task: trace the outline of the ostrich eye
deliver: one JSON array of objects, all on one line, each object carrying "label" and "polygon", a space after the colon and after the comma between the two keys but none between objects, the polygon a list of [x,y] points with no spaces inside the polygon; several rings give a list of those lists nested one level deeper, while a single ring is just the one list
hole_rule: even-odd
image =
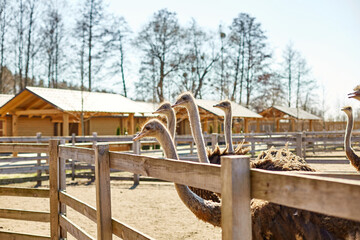
[{"label": "ostrich eye", "polygon": [[150,126],[146,126],[145,128],[146,130],[150,130]]}]

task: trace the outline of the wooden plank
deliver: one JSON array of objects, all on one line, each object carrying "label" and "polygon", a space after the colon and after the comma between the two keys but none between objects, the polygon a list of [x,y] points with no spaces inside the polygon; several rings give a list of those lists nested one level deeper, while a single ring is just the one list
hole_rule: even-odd
[{"label": "wooden plank", "polygon": [[111,209],[111,204],[110,181],[110,166],[109,149],[109,145],[96,145],[95,150],[95,172],[96,194],[96,198],[97,220],[97,239],[102,240],[108,240],[112,239]]},{"label": "wooden plank", "polygon": [[113,234],[123,239],[132,240],[154,240],[151,237],[131,227],[126,224],[122,223],[115,219],[113,219],[112,222]]},{"label": "wooden plank", "polygon": [[8,196],[27,197],[34,197],[45,198],[49,198],[49,189],[38,189],[30,188],[12,187],[0,187],[0,196]]},{"label": "wooden plank", "polygon": [[59,220],[61,227],[65,229],[68,232],[77,239],[86,240],[94,240],[94,238],[92,237],[84,231],[78,226],[70,220],[65,216],[63,215],[59,215]]},{"label": "wooden plank", "polygon": [[15,114],[19,116],[22,115],[47,115],[60,114],[63,112],[57,109],[31,109],[29,110],[20,110],[15,112]]},{"label": "wooden plank", "polygon": [[[66,159],[64,158],[59,157],[59,171],[58,169],[59,175],[59,191],[66,191]],[[66,205],[60,202],[60,214],[62,214],[66,216]],[[67,233],[65,229],[61,227],[60,232],[60,238],[65,239],[67,238]],[[60,144],[65,144],[65,140],[63,138],[61,141],[60,139]]]},{"label": "wooden plank", "polygon": [[4,167],[0,168],[0,174],[9,174],[20,173],[24,173],[35,172],[39,170],[44,171],[42,170],[46,170],[49,168],[46,166],[35,166],[31,167]]},{"label": "wooden plank", "polygon": [[0,231],[0,239],[18,240],[48,240],[52,239],[48,236],[35,235],[31,234],[27,234],[15,232],[4,231]]},{"label": "wooden plank", "polygon": [[85,162],[90,164],[94,164],[95,160],[94,155],[94,149],[83,148],[79,147],[67,146],[60,146],[59,149],[59,156],[62,158],[69,159],[73,159],[78,161]]},{"label": "wooden plank", "polygon": [[299,171],[301,172],[294,172],[294,174],[305,175],[322,177],[335,178],[353,180],[360,180],[360,174],[356,173],[357,172],[351,173],[340,173],[334,172],[330,173],[326,172],[303,172]]},{"label": "wooden plank", "polygon": [[58,192],[59,190],[59,166],[58,162],[59,158],[58,153],[59,140],[51,140],[49,143],[49,176],[50,190],[50,231],[52,239],[60,239],[60,228],[59,221],[60,205]]},{"label": "wooden plank", "polygon": [[[87,217],[94,222],[96,222],[97,217],[96,216],[96,209],[88,204],[81,201],[70,195],[65,192],[60,192],[59,197],[60,195],[60,201],[73,209],[78,212]],[[115,235],[124,239],[134,240],[137,239],[141,240],[152,239],[152,238],[127,225],[127,224],[121,222],[115,219],[112,219],[112,230]]]},{"label": "wooden plank", "polygon": [[14,219],[19,220],[33,221],[44,222],[50,222],[50,214],[49,212],[39,211],[18,210],[16,209],[0,209],[0,218]]},{"label": "wooden plank", "polygon": [[21,152],[40,153],[47,153],[48,151],[48,144],[42,144],[20,143],[0,143],[0,152]]},{"label": "wooden plank", "polygon": [[291,207],[303,209],[329,215],[352,220],[360,221],[360,210],[358,207],[358,199],[360,199],[360,183],[359,181],[330,178],[303,175],[291,173],[269,171],[257,169],[251,169],[251,197],[265,200]]},{"label": "wooden plank", "polygon": [[78,212],[82,214],[87,217],[94,222],[96,222],[96,209],[93,207],[81,201],[70,195],[65,192],[61,191],[59,195],[60,199],[60,201],[73,209]]},{"label": "wooden plank", "polygon": [[10,162],[12,163],[21,161],[25,161],[42,160],[47,160],[48,158],[48,156],[42,156],[38,157],[36,156],[33,156],[29,157],[14,157],[4,158],[0,158],[0,162]]},{"label": "wooden plank", "polygon": [[251,212],[250,203],[251,199],[250,192],[250,158],[247,156],[225,156],[221,158],[221,163],[222,192],[221,190],[222,198],[221,215],[222,239],[252,239],[252,232],[251,227],[252,223],[251,218]]},{"label": "wooden plank", "polygon": [[199,163],[189,162],[177,160],[153,158],[153,157],[140,156],[124,153],[110,152],[110,167],[113,169],[122,170],[139,174],[146,176],[157,178],[182,184],[208,190],[219,193],[221,192],[220,166],[216,165]]},{"label": "wooden plank", "polygon": [[128,118],[128,135],[133,135],[134,133],[135,128],[134,117],[134,113],[129,113]]}]

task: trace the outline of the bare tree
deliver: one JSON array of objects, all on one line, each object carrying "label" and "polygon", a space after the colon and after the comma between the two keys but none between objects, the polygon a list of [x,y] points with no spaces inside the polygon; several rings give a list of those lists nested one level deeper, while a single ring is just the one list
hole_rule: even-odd
[{"label": "bare tree", "polygon": [[[181,36],[180,29],[176,15],[174,12],[170,12],[166,9],[162,9],[155,13],[152,19],[139,33],[135,41],[135,46],[139,48],[143,53],[143,58],[147,59],[141,62],[142,66],[140,70],[141,75],[147,74],[146,69],[148,70],[152,67],[157,67],[158,69],[159,75],[154,75],[156,83],[156,93],[159,101],[163,101],[165,98],[164,87],[169,78],[170,74],[178,70],[180,64],[183,58],[179,52],[179,44]],[[150,86],[154,84],[147,82],[143,82],[141,83]],[[141,80],[153,80],[143,76]],[[144,67],[143,64],[151,64],[150,67]]]},{"label": "bare tree", "polygon": [[292,42],[290,42],[286,47],[283,53],[283,78],[288,80],[287,81],[288,101],[288,106],[291,107],[292,103],[292,93],[293,89],[292,88],[294,83],[294,79],[295,67],[298,56],[298,52],[294,49]]},{"label": "bare tree", "polygon": [[46,56],[47,61],[46,65],[47,67],[47,71],[48,87],[52,87],[57,88],[58,86],[60,70],[58,69],[62,69],[61,61],[64,56],[63,50],[64,28],[63,20],[61,15],[57,6],[49,5],[46,14],[46,18],[44,21],[44,27],[42,28],[43,42],[42,47],[44,52]]},{"label": "bare tree", "polygon": [[131,31],[126,21],[123,17],[117,18],[115,16],[111,28],[107,29],[106,34],[110,36],[110,40],[106,41],[105,49],[107,49],[108,55],[111,60],[111,63],[109,71],[111,76],[121,74],[121,80],[123,89],[123,93],[126,98],[128,96],[127,91],[125,73],[125,64],[127,44],[129,41],[129,36]]},{"label": "bare tree", "polygon": [[206,78],[209,74],[213,67],[215,62],[219,59],[219,54],[215,52],[214,48],[214,43],[211,39],[210,35],[208,34],[199,27],[194,19],[193,19],[190,26],[185,32],[185,41],[184,60],[181,65],[179,73],[181,81],[180,91],[191,91],[194,95],[194,97],[201,97],[201,92],[203,88],[206,83]]}]

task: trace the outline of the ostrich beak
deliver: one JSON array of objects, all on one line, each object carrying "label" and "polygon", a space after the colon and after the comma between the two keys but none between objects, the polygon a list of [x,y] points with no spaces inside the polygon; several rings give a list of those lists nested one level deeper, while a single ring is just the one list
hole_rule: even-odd
[{"label": "ostrich beak", "polygon": [[133,141],[135,141],[139,140],[144,137],[146,136],[146,132],[139,132],[133,139]]},{"label": "ostrich beak", "polygon": [[157,111],[152,112],[152,114],[158,114],[162,112],[164,110],[160,109],[155,110]]},{"label": "ostrich beak", "polygon": [[354,92],[348,94],[348,98],[355,98],[360,96],[360,92],[358,91]]},{"label": "ostrich beak", "polygon": [[178,100],[178,102],[177,100],[175,104],[171,106],[172,108],[177,107],[178,107],[185,102],[181,100]]},{"label": "ostrich beak", "polygon": [[217,104],[213,105],[213,107],[220,108],[221,107],[220,104]]}]

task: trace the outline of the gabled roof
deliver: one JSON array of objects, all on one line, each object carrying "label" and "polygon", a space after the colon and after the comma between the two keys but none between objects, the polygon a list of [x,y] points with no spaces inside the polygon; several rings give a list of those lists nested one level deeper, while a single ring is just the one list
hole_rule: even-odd
[{"label": "gabled roof", "polygon": [[0,94],[0,107],[1,107],[14,97],[16,95],[8,94]]},{"label": "gabled roof", "polygon": [[30,87],[26,87],[25,91],[26,90],[34,94],[48,102],[58,108],[64,111],[78,112],[82,112],[82,98],[83,100],[83,112],[96,112],[119,113],[149,113],[153,110],[148,109],[144,106],[132,100],[122,96],[118,94],[91,92],[84,91],[83,93],[77,90],[57,89],[50,88]]},{"label": "gabled roof", "polygon": [[[231,102],[232,109],[232,113],[233,117],[244,118],[262,118],[262,116],[238,104],[233,102]],[[224,111],[218,108],[212,106],[216,104],[220,102],[219,101],[209,100],[196,99],[195,101],[198,106],[218,116],[224,116]]]},{"label": "gabled roof", "polygon": [[266,113],[268,113],[271,109],[275,109],[287,115],[297,119],[306,120],[320,120],[322,119],[318,117],[308,112],[307,112],[300,108],[295,108],[280,106],[273,106],[261,112],[260,115],[263,115],[265,118]]},{"label": "gabled roof", "polygon": [[[142,115],[151,114],[153,110],[147,106],[117,94],[92,92],[83,92],[75,90],[58,89],[34,87],[27,87],[4,104],[4,105],[0,107],[0,114],[3,115],[9,112],[17,111],[20,115],[26,114],[35,115],[39,114],[43,115],[50,114],[55,114],[63,112],[69,112],[78,113],[83,112],[92,114],[93,113],[101,113],[114,115],[115,114],[128,114],[133,113],[136,115]],[[82,98],[83,100],[83,108],[82,105]]]}]

